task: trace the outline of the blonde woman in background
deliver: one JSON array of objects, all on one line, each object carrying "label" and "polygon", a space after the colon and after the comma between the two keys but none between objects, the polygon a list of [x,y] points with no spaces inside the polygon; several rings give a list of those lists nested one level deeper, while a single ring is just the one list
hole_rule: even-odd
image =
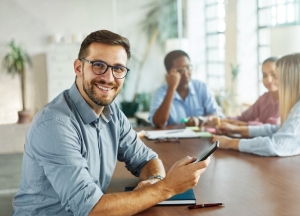
[{"label": "blonde woman in background", "polygon": [[263,156],[290,156],[300,154],[300,74],[300,53],[287,55],[279,59],[276,63],[276,75],[279,83],[279,97],[280,111],[281,125],[274,125],[266,124],[259,126],[239,126],[228,124],[222,124],[218,129],[227,135],[231,135],[234,133],[238,133],[242,135],[242,137],[256,137],[252,139],[233,139],[226,136],[213,136],[213,141],[218,140],[220,141],[220,148],[237,150],[243,152],[251,153]]}]

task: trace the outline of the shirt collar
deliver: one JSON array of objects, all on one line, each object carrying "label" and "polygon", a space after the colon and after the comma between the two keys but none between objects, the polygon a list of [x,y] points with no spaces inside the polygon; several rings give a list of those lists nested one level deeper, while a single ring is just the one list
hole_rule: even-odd
[{"label": "shirt collar", "polygon": [[[188,86],[188,96],[191,95],[195,95],[196,94],[195,89],[191,81],[189,81]],[[175,93],[175,98],[178,100],[182,100],[181,96],[179,95],[177,91]]]},{"label": "shirt collar", "polygon": [[[93,122],[98,121],[99,116],[94,112],[94,111],[88,104],[82,96],[78,89],[76,85],[76,83],[74,83],[69,90],[69,95],[73,103],[80,115],[82,119],[85,124],[89,124]],[[110,104],[109,106],[105,106],[101,114],[100,115],[105,122],[109,122],[113,113],[111,109]]]}]

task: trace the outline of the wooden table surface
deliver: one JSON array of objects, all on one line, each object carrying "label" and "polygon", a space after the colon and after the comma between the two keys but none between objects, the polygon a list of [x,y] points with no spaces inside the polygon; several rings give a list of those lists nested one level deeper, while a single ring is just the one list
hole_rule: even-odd
[{"label": "wooden table surface", "polygon": [[[225,203],[225,206],[188,210],[186,205],[180,206],[154,206],[136,215],[156,215],[163,216],[170,215],[174,216],[181,215],[197,215],[206,216],[210,215],[214,216],[223,215],[229,216],[278,215],[282,216],[285,215],[291,216],[300,214],[300,156],[288,157],[283,158],[275,157],[263,157],[250,154],[242,153],[235,151],[218,149],[212,154],[209,166],[202,175],[197,185],[194,189],[198,203],[213,203],[220,202]],[[146,145],[156,151],[163,162],[166,170],[167,170],[178,160],[187,155],[196,157],[206,148],[211,144],[209,139],[196,138],[190,139],[180,139],[181,143],[160,143],[142,138]],[[124,191],[125,186],[134,186],[138,183],[138,179],[130,174],[126,169],[123,163],[118,162],[110,185],[107,192],[117,192]]]}]

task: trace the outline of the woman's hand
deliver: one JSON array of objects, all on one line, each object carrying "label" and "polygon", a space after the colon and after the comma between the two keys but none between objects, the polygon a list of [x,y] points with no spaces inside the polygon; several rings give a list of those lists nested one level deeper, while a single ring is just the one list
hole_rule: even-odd
[{"label": "woman's hand", "polygon": [[219,148],[224,149],[228,149],[239,150],[238,147],[239,141],[241,140],[237,139],[233,139],[226,136],[223,136],[213,135],[213,142],[214,142],[218,140],[220,144],[219,143]]},{"label": "woman's hand", "polygon": [[226,122],[222,122],[220,126],[217,127],[217,132],[220,134],[229,135],[229,136],[235,133],[237,133],[238,128],[239,126],[231,124]]}]

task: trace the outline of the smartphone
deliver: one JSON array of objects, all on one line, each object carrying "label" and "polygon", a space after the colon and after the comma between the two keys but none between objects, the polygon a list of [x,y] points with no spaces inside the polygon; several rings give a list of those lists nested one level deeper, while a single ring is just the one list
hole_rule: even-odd
[{"label": "smartphone", "polygon": [[213,144],[202,153],[194,162],[195,163],[200,162],[198,161],[202,161],[208,158],[219,146],[219,141],[217,141]]}]

